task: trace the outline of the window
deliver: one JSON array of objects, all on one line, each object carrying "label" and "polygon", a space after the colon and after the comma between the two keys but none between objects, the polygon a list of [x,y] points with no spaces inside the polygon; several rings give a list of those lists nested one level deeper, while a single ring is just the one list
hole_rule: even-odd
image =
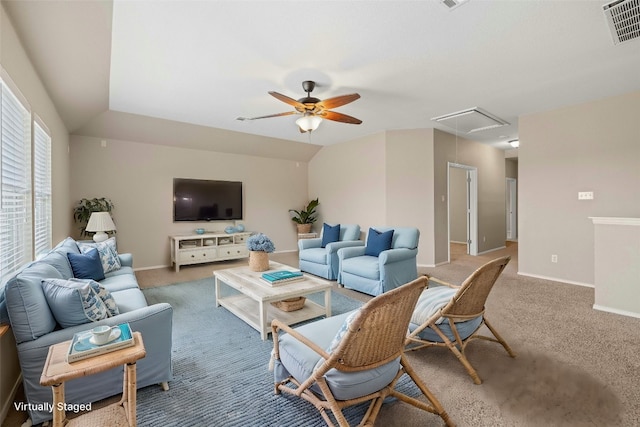
[{"label": "window", "polygon": [[33,154],[34,180],[34,251],[36,257],[46,254],[51,248],[52,232],[52,220],[51,216],[52,206],[51,181],[51,138],[45,127],[37,117],[34,121],[34,152]]},{"label": "window", "polygon": [[1,81],[0,114],[0,275],[3,277],[16,271],[24,264],[32,259],[31,158],[30,113],[27,102],[18,98],[20,94],[17,89],[11,90],[7,84],[11,82],[4,77],[4,72]]}]

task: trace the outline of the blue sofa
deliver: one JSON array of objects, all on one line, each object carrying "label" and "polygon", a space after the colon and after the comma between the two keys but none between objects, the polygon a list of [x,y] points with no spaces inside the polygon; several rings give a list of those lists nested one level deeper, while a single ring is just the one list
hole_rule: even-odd
[{"label": "blue sofa", "polygon": [[[99,283],[110,292],[117,305],[120,314],[97,321],[64,328],[57,323],[43,290],[42,279],[69,279],[73,277],[73,271],[67,255],[68,251],[79,255],[80,249],[73,239],[67,238],[42,258],[27,265],[6,281],[0,291],[0,322],[5,323],[9,322],[15,337],[23,381],[25,395],[32,423],[37,424],[52,419],[52,414],[45,410],[37,410],[53,403],[51,387],[41,387],[39,381],[50,346],[71,339],[75,333],[100,325],[112,326],[123,323],[129,323],[133,331],[141,332],[146,350],[146,357],[137,362],[137,388],[161,383],[166,389],[166,383],[172,379],[171,353],[172,349],[172,323],[173,309],[168,303],[161,303],[148,306],[145,298],[139,287],[132,267],[133,259],[131,254],[117,254],[121,267],[109,273]],[[74,380],[65,384],[66,403],[84,403],[93,402],[122,393],[123,368],[121,367],[109,371]]]},{"label": "blue sofa", "polygon": [[[380,232],[393,231],[390,249],[381,251],[377,257],[366,255],[367,246],[343,248],[338,251],[339,265],[339,271],[337,281],[346,288],[353,289],[370,295],[375,296],[405,284],[417,278],[417,257],[420,231],[414,227],[373,227]],[[369,244],[370,232],[367,236],[367,244]]]},{"label": "blue sofa", "polygon": [[299,255],[299,266],[300,270],[330,280],[335,280],[338,274],[339,264],[337,252],[341,248],[357,246],[363,246],[364,242],[360,240],[360,226],[351,224],[340,224],[339,241],[329,243],[322,247],[322,238],[302,239],[298,241]]}]

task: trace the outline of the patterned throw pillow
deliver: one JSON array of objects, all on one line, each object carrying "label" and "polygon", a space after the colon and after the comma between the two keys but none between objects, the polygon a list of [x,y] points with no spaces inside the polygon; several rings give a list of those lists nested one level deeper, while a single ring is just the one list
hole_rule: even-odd
[{"label": "patterned throw pillow", "polygon": [[99,253],[103,268],[105,274],[117,270],[121,268],[121,263],[116,250],[116,241],[114,237],[112,237],[104,241],[96,243],[78,242],[77,244],[82,254],[86,253],[93,248],[97,249]]},{"label": "patterned throw pillow", "polygon": [[74,279],[42,279],[42,285],[46,300],[57,322],[64,328],[101,320],[108,317],[108,311],[105,304],[91,285],[90,280]]},{"label": "patterned throw pillow", "polygon": [[336,349],[340,343],[342,339],[348,330],[351,324],[356,317],[360,313],[360,309],[355,310],[349,315],[346,318],[327,349],[327,353],[332,353]]},{"label": "patterned throw pillow", "polygon": [[120,314],[115,300],[109,291],[104,287],[94,280],[90,280],[89,283],[98,296],[106,306],[107,312],[108,317],[112,317]]}]

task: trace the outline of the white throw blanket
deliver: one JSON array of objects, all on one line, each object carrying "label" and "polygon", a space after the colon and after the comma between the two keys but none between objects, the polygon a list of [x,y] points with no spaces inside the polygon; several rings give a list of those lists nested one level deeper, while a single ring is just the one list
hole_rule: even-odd
[{"label": "white throw blanket", "polygon": [[[425,289],[420,296],[410,322],[420,326],[433,316],[437,311],[448,303],[457,291],[457,289],[446,287],[448,286],[435,286],[435,287]],[[441,317],[434,323],[439,324],[445,319]]]}]

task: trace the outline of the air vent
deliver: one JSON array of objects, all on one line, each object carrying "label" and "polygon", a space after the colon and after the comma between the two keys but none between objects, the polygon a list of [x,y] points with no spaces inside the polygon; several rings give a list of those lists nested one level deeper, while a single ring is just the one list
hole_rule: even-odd
[{"label": "air vent", "polygon": [[471,133],[494,128],[509,125],[509,123],[477,107],[474,107],[469,109],[433,118],[431,119],[459,132]]},{"label": "air vent", "polygon": [[616,45],[640,38],[640,0],[616,0],[603,6],[603,10],[610,30],[614,45]]},{"label": "air vent", "polygon": [[441,4],[445,6],[450,10],[452,10],[460,6],[469,1],[470,0],[441,0]]}]

